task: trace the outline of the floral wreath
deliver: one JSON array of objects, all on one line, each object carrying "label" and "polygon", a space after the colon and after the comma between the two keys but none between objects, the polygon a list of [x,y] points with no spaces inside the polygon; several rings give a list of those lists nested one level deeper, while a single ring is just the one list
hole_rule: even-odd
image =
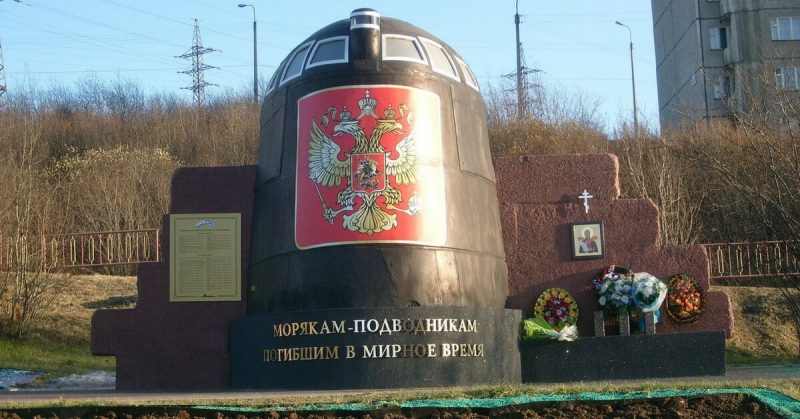
[{"label": "floral wreath", "polygon": [[557,332],[566,327],[573,326],[577,323],[578,315],[578,304],[568,291],[561,288],[549,288],[542,293],[537,300],[534,307],[534,316],[545,319],[553,328]]},{"label": "floral wreath", "polygon": [[705,304],[703,291],[695,280],[684,274],[677,274],[670,278],[667,296],[666,300],[667,312],[670,318],[677,323],[684,324],[696,322],[703,313]]}]

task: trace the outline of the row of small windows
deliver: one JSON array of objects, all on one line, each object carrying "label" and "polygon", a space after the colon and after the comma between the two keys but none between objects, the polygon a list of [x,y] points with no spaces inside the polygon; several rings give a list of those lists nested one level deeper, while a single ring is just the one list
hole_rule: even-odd
[{"label": "row of small windows", "polygon": [[[457,69],[460,68],[465,83],[474,89],[479,90],[477,80],[465,62],[458,57],[453,58],[443,46],[431,40],[403,35],[392,35],[383,35],[383,60],[409,61],[431,66],[434,71],[449,77],[457,81],[461,81]],[[268,92],[277,86],[279,77],[281,85],[301,75],[305,64],[306,69],[322,65],[348,62],[349,36],[337,36],[317,42],[309,42],[303,45],[294,52],[281,74],[280,68],[269,82]]]},{"label": "row of small windows", "polygon": [[[306,43],[295,51],[284,71],[281,83],[282,84],[301,75],[307,57],[311,50],[311,57],[305,68],[311,68],[316,66],[347,62],[348,60],[348,47],[349,37],[345,36],[339,36],[320,41],[313,46],[313,50],[311,49],[313,42]],[[277,77],[273,77],[269,87],[270,91],[275,86]]]},{"label": "row of small windows", "polygon": [[[777,67],[774,72],[776,87],[781,90],[800,90],[800,67]],[[732,89],[730,77],[725,75],[719,75],[714,80],[713,86],[715,99],[725,99],[730,96]]]},{"label": "row of small windows", "polygon": [[[383,35],[383,59],[417,62],[422,64],[430,64],[434,71],[460,81],[457,68],[459,67],[467,84],[478,91],[479,87],[476,78],[464,61],[457,57],[453,59],[443,46],[431,40],[402,35]],[[422,46],[430,59],[429,63],[423,50]]]},{"label": "row of small windows", "polygon": [[774,18],[771,18],[771,40],[800,40],[800,17],[778,17]]},{"label": "row of small windows", "polygon": [[[800,67],[777,67],[774,72],[776,87],[781,90],[800,90]],[[730,77],[725,75],[719,75],[714,80],[713,86],[715,99],[725,99],[730,96],[732,89]]]},{"label": "row of small windows", "polygon": [[[800,17],[777,17],[771,19],[771,39],[779,41],[790,40],[800,40]],[[719,50],[727,48],[728,42],[728,37],[727,28],[723,27],[713,27],[709,29],[709,49],[714,50]]]}]

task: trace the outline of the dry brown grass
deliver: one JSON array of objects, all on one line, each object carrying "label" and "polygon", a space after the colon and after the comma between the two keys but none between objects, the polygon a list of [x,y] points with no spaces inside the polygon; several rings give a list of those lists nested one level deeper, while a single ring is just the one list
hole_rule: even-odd
[{"label": "dry brown grass", "polygon": [[[728,349],[755,357],[766,358],[791,358],[796,354],[798,345],[790,318],[791,314],[785,305],[779,292],[773,288],[751,287],[727,287],[714,287],[724,292],[730,297],[733,308],[735,327],[732,338],[727,341]],[[136,277],[93,275],[85,276],[75,276],[70,285],[54,300],[52,309],[45,315],[35,332],[51,336],[88,342],[92,315],[97,308],[132,308],[131,298],[137,295]]]},{"label": "dry brown grass", "polygon": [[51,308],[43,316],[32,332],[48,338],[88,343],[90,338],[91,316],[97,308],[131,308],[135,306],[128,297],[135,297],[137,293],[136,284],[136,277],[123,276],[90,275],[72,276],[70,283],[52,302]]},{"label": "dry brown grass", "polygon": [[726,293],[730,298],[732,305],[735,325],[733,335],[727,342],[728,350],[761,358],[791,358],[797,355],[798,348],[795,327],[791,320],[791,313],[779,291],[775,288],[755,287],[736,287],[726,286],[715,288]]}]

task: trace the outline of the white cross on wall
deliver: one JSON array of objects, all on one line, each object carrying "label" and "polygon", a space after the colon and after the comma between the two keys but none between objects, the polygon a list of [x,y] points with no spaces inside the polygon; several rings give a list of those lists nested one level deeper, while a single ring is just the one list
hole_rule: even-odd
[{"label": "white cross on wall", "polygon": [[589,210],[589,204],[588,200],[594,197],[592,196],[594,195],[590,195],[588,191],[585,189],[581,195],[578,198],[583,200],[583,205],[586,213],[588,214]]}]

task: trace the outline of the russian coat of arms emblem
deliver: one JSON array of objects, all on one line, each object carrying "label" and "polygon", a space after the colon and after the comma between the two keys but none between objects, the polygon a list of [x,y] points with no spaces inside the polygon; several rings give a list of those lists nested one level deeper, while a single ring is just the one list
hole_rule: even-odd
[{"label": "russian coat of arms emblem", "polygon": [[296,183],[295,240],[299,249],[351,243],[388,242],[442,245],[446,235],[444,204],[444,172],[442,160],[441,122],[438,96],[430,92],[403,86],[376,85],[372,86],[351,86],[328,89],[305,96],[298,102],[298,143]]}]

